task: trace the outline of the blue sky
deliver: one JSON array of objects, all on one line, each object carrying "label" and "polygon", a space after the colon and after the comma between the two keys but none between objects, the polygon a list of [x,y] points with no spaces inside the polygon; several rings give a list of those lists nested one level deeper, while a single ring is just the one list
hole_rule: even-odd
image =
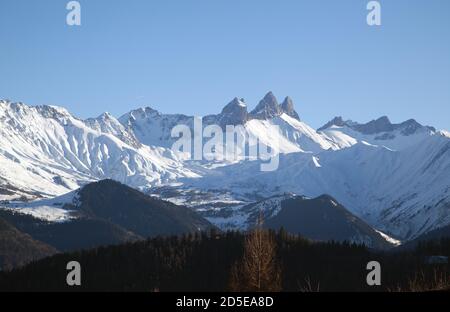
[{"label": "blue sky", "polygon": [[249,0],[80,0],[82,8],[82,24],[79,28],[66,26],[66,0],[0,0],[0,97],[33,105],[50,104],[64,106],[81,118],[96,116],[105,111],[117,116],[137,107],[150,106],[164,112],[204,115],[217,112],[235,96],[243,97],[252,109],[269,89],[281,100],[286,94],[292,97],[301,118],[317,128],[336,115],[363,122],[385,115],[398,122],[411,118],[441,128],[450,129],[450,0],[382,0],[382,26],[373,28],[366,24],[366,0],[285,0],[281,1]]}]

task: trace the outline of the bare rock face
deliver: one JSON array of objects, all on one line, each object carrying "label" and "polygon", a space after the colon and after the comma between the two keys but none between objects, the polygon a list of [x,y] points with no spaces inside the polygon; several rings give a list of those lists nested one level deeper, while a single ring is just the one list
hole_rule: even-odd
[{"label": "bare rock face", "polygon": [[318,131],[322,131],[327,129],[333,126],[343,127],[343,126],[347,125],[346,120],[345,122],[341,116],[337,116],[328,122],[323,126],[318,129]]},{"label": "bare rock face", "polygon": [[89,118],[84,121],[86,125],[93,129],[104,133],[108,133],[113,135],[117,137],[127,144],[136,148],[140,148],[141,144],[134,134],[131,128],[127,128],[123,125],[114,117],[110,113],[106,112],[95,118]]},{"label": "bare rock face", "polygon": [[394,130],[394,126],[390,121],[388,117],[384,116],[377,119],[378,120],[373,120],[365,124],[358,125],[354,126],[355,130],[356,130],[364,134],[369,134],[367,135],[374,134],[384,132],[389,132]]},{"label": "bare rock face", "polygon": [[218,121],[222,127],[229,125],[239,125],[244,124],[248,121],[249,117],[246,104],[242,99],[234,98],[231,102],[224,107],[222,111],[218,116]]},{"label": "bare rock face", "polygon": [[281,111],[293,118],[300,120],[298,113],[296,112],[294,108],[294,104],[291,98],[287,96],[281,105]]},{"label": "bare rock face", "polygon": [[357,123],[350,120],[343,120],[343,118],[339,116],[340,117],[336,117],[317,130],[322,131],[327,129],[333,126],[341,127],[345,126],[366,135],[383,134],[377,137],[377,139],[384,140],[391,139],[395,138],[394,131],[400,131],[401,135],[408,136],[414,134],[418,131],[425,130],[434,132],[437,130],[432,127],[424,126],[419,123],[414,119],[410,119],[404,122],[397,124],[392,124],[387,116],[383,116],[377,119],[364,124]]},{"label": "bare rock face", "polygon": [[259,103],[256,107],[250,114],[251,117],[255,119],[270,119],[278,116],[282,114],[283,112],[276,98],[273,94],[272,92],[269,92]]}]

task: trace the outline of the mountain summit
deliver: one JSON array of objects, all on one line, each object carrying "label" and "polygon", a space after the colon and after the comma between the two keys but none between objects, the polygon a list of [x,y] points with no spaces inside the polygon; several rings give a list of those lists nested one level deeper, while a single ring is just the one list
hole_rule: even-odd
[{"label": "mountain summit", "polygon": [[282,111],[291,117],[296,118],[294,119],[300,120],[298,113],[295,111],[294,106],[293,100],[288,96],[285,99],[281,105],[281,107]]},{"label": "mountain summit", "polygon": [[218,121],[221,126],[232,125],[236,125],[245,124],[248,120],[249,116],[248,115],[247,107],[244,101],[237,98],[234,98],[231,102],[224,107],[222,111],[218,116]]},{"label": "mountain summit", "polygon": [[[36,107],[0,100],[0,201],[20,202],[63,195],[91,182],[106,179],[112,179],[146,192],[173,186],[177,190],[169,198],[176,203],[196,204],[197,191],[214,190],[213,195],[203,202],[201,209],[212,210],[210,203],[228,197],[234,210],[217,212],[223,217],[215,223],[227,224],[234,220],[239,220],[240,208],[233,206],[236,198],[248,202],[286,192],[313,197],[324,193],[333,196],[354,214],[369,224],[402,239],[412,239],[425,232],[450,224],[448,209],[450,202],[450,145],[448,132],[438,132],[411,119],[398,124],[393,123],[385,116],[363,124],[337,117],[317,131],[298,119],[292,100],[288,97],[280,104],[270,91],[250,114],[243,99],[235,98],[225,106],[220,114],[207,116],[203,120],[204,127],[210,124],[242,124],[244,130],[280,155],[279,165],[275,171],[261,174],[258,161],[244,160],[232,164],[222,160],[192,162],[189,153],[180,154],[170,148],[176,140],[171,134],[173,127],[182,124],[193,130],[194,117],[180,114],[164,114],[150,108],[138,109],[127,113],[117,120],[109,114],[86,120],[74,117],[65,108],[45,106]],[[57,218],[62,212],[46,205],[38,213],[48,214],[49,208]],[[121,223],[128,221],[121,218],[125,204],[116,208],[115,215]],[[213,212],[209,211],[204,216],[210,218]],[[281,131],[272,131],[275,125]],[[100,191],[91,193],[100,196]]]},{"label": "mountain summit", "polygon": [[293,101],[288,95],[280,105],[277,99],[272,92],[268,92],[255,108],[250,114],[251,118],[265,120],[274,118],[279,116],[284,113],[291,117],[295,119],[300,120],[298,113],[295,110]]},{"label": "mountain summit", "polygon": [[422,125],[415,120],[414,119],[410,119],[401,123],[395,124],[391,122],[387,116],[383,116],[375,120],[373,120],[363,124],[358,123],[350,120],[344,121],[342,117],[338,116],[328,122],[323,126],[318,129],[319,132],[326,130],[334,126],[339,127],[347,127],[365,135],[374,135],[382,133],[391,132],[399,130],[402,135],[406,136],[414,134],[417,131],[423,129],[435,132],[437,130],[432,127],[427,127]]},{"label": "mountain summit", "polygon": [[276,117],[282,114],[282,111],[280,106],[276,98],[272,92],[268,92],[265,96],[259,103],[251,113],[252,118],[259,119],[268,119]]}]

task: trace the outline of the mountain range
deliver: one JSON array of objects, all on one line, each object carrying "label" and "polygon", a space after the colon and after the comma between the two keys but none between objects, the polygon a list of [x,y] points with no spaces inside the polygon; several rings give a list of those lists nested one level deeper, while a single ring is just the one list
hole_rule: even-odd
[{"label": "mountain range", "polygon": [[[115,197],[114,190],[103,197],[96,191],[75,215],[70,207],[85,188],[95,188],[97,181],[113,179],[136,190],[187,209],[182,212],[165,205],[163,211],[170,210],[170,222],[186,220],[189,225],[178,229],[189,231],[210,226],[210,222],[221,229],[246,229],[252,226],[254,211],[248,207],[259,205],[259,210],[274,212],[266,222],[279,226],[298,219],[299,228],[289,223],[296,232],[305,232],[302,222],[311,218],[319,222],[318,216],[331,215],[340,209],[343,223],[353,219],[360,234],[354,241],[363,241],[362,237],[368,233],[380,233],[392,240],[408,241],[450,224],[450,132],[423,125],[412,119],[395,125],[385,116],[364,124],[336,117],[317,130],[307,125],[295,108],[292,100],[288,96],[281,104],[270,91],[250,112],[244,99],[235,98],[223,108],[222,113],[203,117],[203,125],[240,125],[266,145],[274,148],[280,155],[279,169],[271,172],[260,172],[260,160],[222,161],[192,161],[186,155],[170,149],[175,140],[171,135],[172,127],[182,124],[193,129],[194,117],[180,114],[163,114],[149,107],[133,110],[116,119],[109,113],[85,120],[76,117],[62,107],[48,106],[32,106],[0,100],[0,203],[3,213],[12,211],[54,225],[84,222],[107,222],[110,230],[130,239],[165,233],[163,225],[158,231],[144,230],[146,222],[154,218],[139,207],[154,204],[136,194],[131,197],[141,198],[128,204],[129,211],[108,212],[106,219],[99,205],[103,203],[120,203],[123,210],[126,204]],[[312,201],[318,198],[331,198],[327,204],[321,204],[317,217],[301,207],[315,207]],[[321,233],[310,234],[318,239],[332,239]],[[330,201],[338,203],[339,209],[331,209]],[[280,132],[271,131],[273,125],[278,125]],[[278,216],[281,206],[287,210]]]},{"label": "mountain range", "polygon": [[6,269],[59,252],[66,252],[138,241],[149,237],[179,235],[187,233],[204,232],[215,228],[212,224],[188,208],[154,198],[113,180],[103,180],[96,182],[90,183],[77,190],[56,198],[39,200],[29,203],[24,207],[24,203],[11,205],[6,209],[0,209],[0,268]]},{"label": "mountain range", "polygon": [[[113,180],[102,180],[85,185],[76,191],[51,199],[44,199],[26,203],[13,203],[0,210],[0,269],[7,270],[59,252],[70,252],[96,248],[102,246],[132,243],[150,238],[187,234],[202,235],[209,231],[218,231],[217,227],[195,212],[185,206],[179,205],[150,196]],[[293,234],[298,234],[313,241],[345,241],[364,245],[373,249],[388,249],[398,244],[382,233],[375,230],[363,221],[352,214],[330,196],[324,195],[314,199],[289,194],[279,195],[245,206],[240,210],[249,216],[247,222],[247,228],[254,227],[262,212],[264,216],[264,226],[277,231],[284,229]]]}]

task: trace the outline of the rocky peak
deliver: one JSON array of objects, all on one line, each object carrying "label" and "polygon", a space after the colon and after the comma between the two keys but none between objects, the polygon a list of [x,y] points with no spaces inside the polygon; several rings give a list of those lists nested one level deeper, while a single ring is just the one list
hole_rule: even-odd
[{"label": "rocky peak", "polygon": [[347,125],[346,120],[345,122],[341,116],[336,116],[338,117],[334,117],[333,119],[328,122],[323,126],[318,129],[318,131],[322,131],[327,129],[333,126],[343,127],[343,126]]},{"label": "rocky peak", "polygon": [[37,106],[36,108],[39,113],[44,117],[47,118],[51,118],[59,120],[65,120],[69,118],[72,118],[72,116],[68,111],[68,110],[62,107],[56,106],[45,105],[41,106]]},{"label": "rocky peak", "polygon": [[219,116],[219,122],[221,126],[232,125],[245,124],[247,121],[249,116],[248,115],[247,107],[242,98],[240,101],[238,98],[234,98],[231,102],[226,105]]},{"label": "rocky peak", "polygon": [[394,125],[395,128],[400,130],[403,135],[408,136],[413,134],[420,130],[426,129],[424,130],[430,131],[434,133],[436,130],[434,127],[430,126],[424,126],[416,121],[415,119],[410,119],[398,125]]},{"label": "rocky peak", "polygon": [[97,119],[106,120],[116,119],[108,112],[105,112],[101,114]]},{"label": "rocky peak", "polygon": [[300,120],[299,116],[295,110],[293,101],[289,96],[285,98],[285,99],[281,105],[281,110],[285,113],[291,117],[296,118],[294,119]]},{"label": "rocky peak", "polygon": [[365,124],[360,124],[353,126],[355,130],[364,134],[369,135],[384,132],[389,132],[395,130],[393,124],[392,124],[387,116],[383,116],[375,120],[373,120]]},{"label": "rocky peak", "polygon": [[270,92],[266,94],[266,95],[259,103],[256,107],[250,114],[252,118],[259,119],[268,119],[276,117],[282,114],[282,110],[276,98],[273,94],[274,93]]},{"label": "rocky peak", "polygon": [[[360,124],[349,120],[346,121],[340,116],[333,119],[320,128],[319,127],[318,131],[322,131],[329,128],[333,126],[341,127],[346,126],[354,130],[366,135],[371,135],[390,132],[395,131],[400,131],[402,135],[407,136],[416,133],[418,130],[426,128],[413,119],[410,119],[404,122],[397,124],[392,124],[387,116],[383,116],[377,119],[364,124]],[[431,131],[433,131],[433,127],[426,127]],[[387,136],[390,138],[393,136]]]},{"label": "rocky peak", "polygon": [[118,121],[123,125],[126,127],[130,126],[135,122],[139,120],[144,120],[150,118],[157,118],[161,116],[161,114],[156,110],[150,107],[146,107],[144,108],[139,108],[131,111],[119,117]]},{"label": "rocky peak", "polygon": [[113,116],[110,113],[106,112],[95,118],[90,118],[85,120],[84,123],[89,127],[99,132],[111,134],[117,137],[124,142],[138,149],[141,145],[130,128],[128,128],[123,125]]}]

